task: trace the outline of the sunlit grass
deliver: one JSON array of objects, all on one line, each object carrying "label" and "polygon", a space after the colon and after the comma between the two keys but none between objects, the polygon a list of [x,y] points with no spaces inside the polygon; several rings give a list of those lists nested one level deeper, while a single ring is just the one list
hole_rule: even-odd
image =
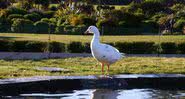
[{"label": "sunlit grass", "polygon": [[[96,63],[98,62],[93,58],[68,58],[64,59],[59,59],[31,60],[0,60],[0,78],[11,78],[20,77],[37,76],[41,76],[45,75],[49,76],[60,75],[60,76],[67,75],[100,75],[101,73],[101,66],[99,66],[95,68]],[[142,74],[161,73],[167,73],[171,74],[176,73],[181,74],[185,74],[185,58],[168,58],[148,57],[130,57],[123,59],[116,63],[112,65],[110,69],[110,73],[111,75],[118,74]],[[35,68],[39,68],[37,67],[57,67],[66,69],[70,70],[67,72],[58,72],[40,71]]]},{"label": "sunlit grass", "polygon": [[[160,36],[162,37],[156,36],[148,36],[139,35],[135,36],[101,36],[101,41],[109,43],[112,42],[136,42],[141,41],[148,42],[150,41],[158,43],[159,42],[185,42],[185,35],[173,36]],[[48,34],[30,34],[14,33],[0,33],[0,39],[17,40],[23,40],[40,41],[44,41],[44,42],[48,41]],[[55,34],[51,35],[51,40],[54,41],[60,42],[67,43],[74,41],[85,42],[90,42],[92,38],[92,35],[88,36],[81,35],[83,36],[77,35],[53,35]]]}]

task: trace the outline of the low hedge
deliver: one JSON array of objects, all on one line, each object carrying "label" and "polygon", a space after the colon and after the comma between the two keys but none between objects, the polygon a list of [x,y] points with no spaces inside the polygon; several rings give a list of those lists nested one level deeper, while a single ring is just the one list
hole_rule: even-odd
[{"label": "low hedge", "polygon": [[68,44],[67,47],[67,51],[71,53],[83,53],[85,48],[84,49],[84,45],[80,42],[72,42]]},{"label": "low hedge", "polygon": [[30,42],[28,41],[14,41],[9,43],[12,43],[10,47],[10,50],[14,52],[24,52],[25,51],[26,52],[27,51],[26,44]]},{"label": "low hedge", "polygon": [[54,42],[47,43],[47,42],[31,41],[12,41],[4,40],[0,40],[0,52],[46,52],[49,46],[50,53],[51,52],[65,52],[66,50],[65,44],[64,43]]},{"label": "low hedge", "polygon": [[[72,42],[68,44],[66,44],[58,42],[53,42],[47,43],[49,42],[30,41],[16,41],[0,40],[0,51],[3,52],[11,52],[9,51],[16,52],[43,52],[48,51],[48,47],[50,52],[57,52],[55,53],[61,52],[80,53],[89,53],[91,52],[90,47],[90,43]],[[110,43],[110,45],[112,45],[116,47],[120,52],[123,52],[129,54],[155,54],[159,53],[164,54],[185,54],[185,42],[180,43],[162,42],[161,45],[157,44],[156,44],[153,42],[116,42],[114,43]],[[159,48],[161,48],[160,52],[159,49]]]},{"label": "low hedge", "polygon": [[162,42],[161,44],[162,52],[160,53],[167,54],[173,54],[177,53],[178,50],[177,45],[178,44],[171,42]]},{"label": "low hedge", "polygon": [[29,52],[45,52],[47,49],[47,43],[42,42],[38,42],[30,41],[32,42],[27,42],[25,46],[26,50],[24,51]]},{"label": "low hedge", "polygon": [[157,53],[157,48],[158,48],[154,42],[116,42],[114,46],[117,48],[118,48],[119,51],[122,52],[129,54],[150,54]]},{"label": "low hedge", "polygon": [[181,51],[178,53],[185,54],[185,43],[181,43],[177,45],[178,49],[178,51]]},{"label": "low hedge", "polygon": [[11,45],[9,44],[13,44],[9,42],[11,41],[4,40],[0,40],[0,52],[5,51],[3,52],[8,52],[12,50],[10,50],[11,48],[10,49]]},{"label": "low hedge", "polygon": [[64,43],[56,42],[51,42],[49,48],[51,53],[52,52],[57,52],[55,53],[61,52],[65,52],[66,51],[66,47]]}]

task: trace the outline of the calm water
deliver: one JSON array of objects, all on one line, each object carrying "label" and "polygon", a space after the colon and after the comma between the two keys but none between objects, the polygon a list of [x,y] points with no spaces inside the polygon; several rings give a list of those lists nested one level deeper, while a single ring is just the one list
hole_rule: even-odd
[{"label": "calm water", "polygon": [[63,92],[47,93],[27,93],[21,94],[17,96],[1,96],[0,98],[11,99],[185,99],[185,90],[163,90],[145,89],[141,89],[123,90],[117,90],[99,89],[91,89],[89,90],[75,90],[67,92]]}]

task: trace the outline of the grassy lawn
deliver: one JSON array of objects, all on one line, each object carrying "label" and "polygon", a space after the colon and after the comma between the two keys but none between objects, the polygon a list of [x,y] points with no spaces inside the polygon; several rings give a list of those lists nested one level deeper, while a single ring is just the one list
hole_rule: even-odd
[{"label": "grassy lawn", "polygon": [[[139,35],[141,36],[136,35],[138,36],[101,36],[101,41],[109,43],[111,42],[115,42],[119,41],[124,42],[131,42],[136,41],[134,42],[143,41],[151,41],[156,42],[156,43],[160,41],[163,42],[185,42],[185,34],[183,37],[182,35],[176,36],[161,36],[159,39],[159,36],[147,36]],[[15,33],[0,33],[0,41],[1,39],[16,40],[25,40],[42,41],[48,41],[48,34],[31,34]],[[88,35],[81,35],[83,36],[77,35],[58,35],[52,34],[51,36],[51,40],[54,41],[60,42],[67,43],[74,41],[85,42],[90,42],[92,38],[92,35],[86,36]]]},{"label": "grassy lawn", "polygon": [[[58,75],[99,75],[101,74],[101,68],[99,65],[96,69],[95,67],[96,63],[97,63],[95,59],[91,58],[69,58],[65,59],[60,59],[32,60],[0,60],[0,78],[11,78],[18,77],[39,76],[47,75],[51,76]],[[167,73],[172,74],[174,73],[185,74],[185,58],[167,58],[147,57],[130,57],[128,58],[122,59],[122,60],[112,65],[110,69],[110,73],[111,75],[116,74],[126,74],[131,73],[137,74],[158,73]],[[41,67],[47,67],[58,67],[68,69],[71,71],[67,72],[56,72],[40,71],[36,70],[36,68]]]}]

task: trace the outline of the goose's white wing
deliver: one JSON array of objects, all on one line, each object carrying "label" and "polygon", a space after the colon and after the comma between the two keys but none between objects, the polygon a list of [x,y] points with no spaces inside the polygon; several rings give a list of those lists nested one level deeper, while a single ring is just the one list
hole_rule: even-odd
[{"label": "goose's white wing", "polygon": [[106,44],[100,44],[96,46],[97,47],[92,48],[92,52],[94,57],[98,60],[102,62],[104,62],[108,64],[111,64],[115,62],[123,57],[122,55],[117,49],[110,45]]}]

